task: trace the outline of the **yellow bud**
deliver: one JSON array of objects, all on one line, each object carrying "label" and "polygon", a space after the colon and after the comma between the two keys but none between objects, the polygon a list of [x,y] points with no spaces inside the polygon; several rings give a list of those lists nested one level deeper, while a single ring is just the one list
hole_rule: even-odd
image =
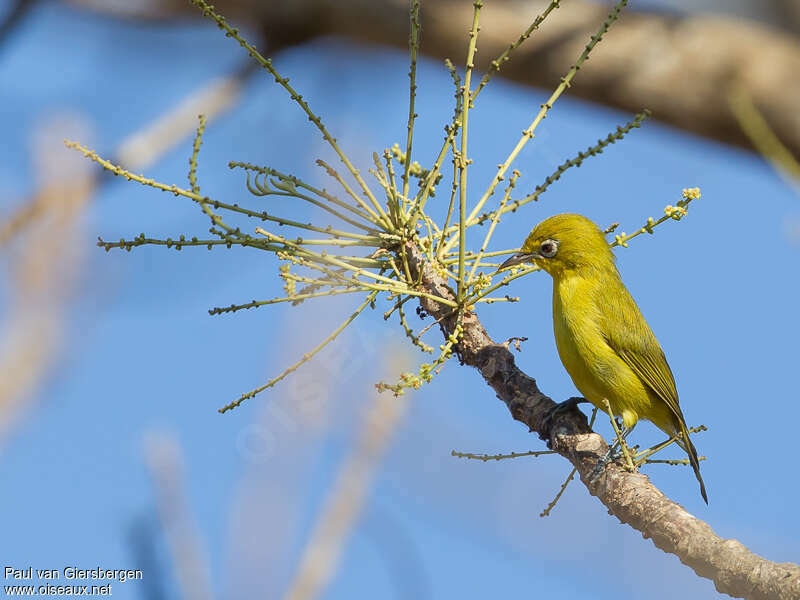
[{"label": "yellow bud", "polygon": [[699,199],[701,196],[700,188],[695,187],[693,188],[686,188],[682,190],[682,195],[684,199],[690,200]]}]

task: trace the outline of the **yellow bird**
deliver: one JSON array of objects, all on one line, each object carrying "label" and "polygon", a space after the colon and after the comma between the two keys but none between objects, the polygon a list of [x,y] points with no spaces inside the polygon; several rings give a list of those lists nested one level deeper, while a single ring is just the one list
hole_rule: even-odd
[{"label": "yellow bird", "polygon": [[534,263],[553,277],[553,318],[555,338],[560,359],[580,393],[596,407],[607,412],[604,401],[608,401],[615,416],[621,417],[627,434],[641,418],[648,420],[670,436],[679,436],[677,441],[687,454],[699,484],[702,497],[708,503],[705,487],[700,472],[697,452],[691,441],[680,405],[673,375],[661,347],[621,279],[615,263],[615,257],[601,230],[588,218],[575,214],[559,214],[544,220],[533,229],[518,252],[503,263],[500,269],[527,262]]}]

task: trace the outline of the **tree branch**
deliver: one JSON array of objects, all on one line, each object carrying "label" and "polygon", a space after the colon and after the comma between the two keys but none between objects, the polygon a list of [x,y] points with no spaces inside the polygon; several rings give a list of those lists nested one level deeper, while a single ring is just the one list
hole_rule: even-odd
[{"label": "tree branch", "polygon": [[[786,33],[763,24],[716,15],[685,15],[640,12],[626,13],[592,58],[592,69],[586,69],[571,88],[571,94],[633,113],[646,106],[661,121],[716,140],[751,147],[726,103],[732,82],[743,87],[768,122],[795,155],[800,155],[800,114],[796,109],[800,91],[800,41]],[[361,42],[407,47],[408,0],[302,0],[263,2],[248,0],[216,0],[218,10],[234,19],[259,27],[271,51],[323,35],[339,35]],[[580,0],[565,0],[543,28],[515,52],[514,58],[502,66],[501,75],[524,84],[550,88],[557,85],[567,65],[609,9],[602,4]],[[461,0],[425,0],[422,8],[425,31],[421,52],[435,58],[462,56],[464,37],[471,21],[472,2]],[[494,0],[481,17],[481,41],[475,67],[486,71],[488,65],[544,6],[545,0]],[[189,2],[170,0],[187,11]]]},{"label": "tree branch", "polygon": [[[726,103],[729,89],[735,82],[750,96],[771,127],[794,154],[800,156],[800,114],[796,109],[800,92],[800,40],[780,29],[751,21],[718,15],[686,15],[629,11],[615,27],[615,32],[592,57],[592,68],[585,71],[570,91],[573,95],[630,112],[650,108],[658,120],[691,132],[723,142],[752,147]],[[408,0],[216,0],[216,8],[233,20],[258,28],[270,53],[325,35],[339,35],[358,42],[385,44],[407,49]],[[607,6],[584,0],[563,0],[561,9],[503,67],[501,75],[520,83],[550,88],[558,84],[566,66],[607,11]],[[425,0],[422,11],[426,31],[420,52],[434,58],[461,56],[473,6],[469,0]],[[544,0],[494,0],[482,16],[480,49],[475,67],[486,71],[488,65],[546,4]],[[163,20],[197,13],[186,0],[165,0],[150,11],[150,4],[127,3],[124,8],[128,16]],[[73,4],[106,12],[113,10],[99,0],[68,0]],[[798,0],[782,0],[786,11],[800,18]]]},{"label": "tree branch", "polygon": [[774,0],[772,1],[779,14],[776,16],[781,19],[783,27],[789,31],[800,32],[800,0]]},{"label": "tree branch", "polygon": [[[800,566],[790,563],[773,563],[751,552],[736,540],[725,540],[716,535],[709,525],[695,517],[656,488],[645,474],[628,472],[616,463],[609,464],[600,476],[589,482],[588,476],[608,449],[604,439],[588,427],[586,416],[577,409],[565,410],[548,422],[546,416],[555,403],[540,391],[535,380],[518,369],[507,345],[494,343],[473,311],[463,314],[463,337],[457,347],[462,362],[478,369],[485,380],[508,407],[513,418],[525,424],[574,465],[590,493],[598,498],[613,515],[651,539],[659,549],[675,555],[699,575],[712,580],[719,592],[753,600],[787,600],[800,598]],[[406,243],[406,251],[412,277],[420,279],[422,288],[429,294],[455,300],[455,294],[442,277],[431,268],[423,252],[412,243]],[[420,299],[421,307],[439,323],[446,337],[455,330],[457,316],[450,306],[437,303],[428,296]]]},{"label": "tree branch", "polygon": [[[717,15],[681,15],[629,11],[615,26],[615,30],[592,57],[592,68],[585,70],[570,91],[573,95],[631,112],[649,107],[659,121],[723,142],[752,147],[726,103],[729,89],[735,82],[750,96],[770,126],[795,155],[800,155],[800,114],[796,109],[800,92],[800,40],[769,25]],[[358,42],[388,44],[406,50],[408,38],[408,0],[274,0],[266,3],[253,0],[216,0],[217,10],[234,20],[258,28],[270,53],[325,35],[339,35]],[[520,83],[549,88],[556,86],[570,61],[609,9],[602,4],[580,0],[563,0],[561,9],[502,68],[501,75]],[[475,67],[486,71],[489,61],[500,54],[546,4],[544,0],[493,0],[481,18],[481,43]],[[426,0],[422,7],[425,33],[421,53],[438,59],[462,55],[464,35],[471,20],[472,2],[465,0]],[[162,19],[196,14],[187,0],[164,0],[152,14],[138,4],[125,5],[135,16]],[[74,4],[109,11],[99,0],[70,0]],[[796,11],[797,0],[786,0]]]}]

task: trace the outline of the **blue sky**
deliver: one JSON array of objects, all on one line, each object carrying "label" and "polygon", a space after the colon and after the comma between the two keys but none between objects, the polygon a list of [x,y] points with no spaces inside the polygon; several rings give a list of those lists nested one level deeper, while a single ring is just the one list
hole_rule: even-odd
[{"label": "blue sky", "polygon": [[[383,354],[405,357],[403,334],[377,312],[366,314],[320,359],[277,388],[222,416],[215,409],[279,372],[326,335],[359,302],[352,297],[209,318],[207,308],[280,294],[275,260],[256,251],[146,248],[108,254],[94,247],[95,237],[202,235],[208,222],[188,201],[114,180],[95,196],[83,222],[87,260],[66,323],[65,341],[58,362],[34,393],[32,408],[0,447],[0,512],[3,516],[0,564],[39,568],[137,568],[132,531],[151,532],[158,570],[144,573],[150,583],[163,583],[166,597],[178,597],[168,553],[157,524],[153,487],[145,463],[146,440],[167,438],[181,447],[190,518],[200,534],[217,597],[277,596],[286,584],[339,463],[353,443],[359,417],[373,399],[372,384],[387,375]],[[720,145],[651,122],[552,186],[540,201],[504,222],[495,238],[498,248],[516,246],[535,222],[560,211],[582,212],[603,226],[618,220],[627,232],[679,199],[681,188],[699,186],[704,194],[681,223],[669,223],[618,252],[621,274],[668,355],[688,421],[711,428],[696,438],[711,503],[704,506],[690,470],[653,466],[646,471],[661,489],[715,528],[774,561],[798,561],[800,529],[795,500],[800,490],[790,462],[800,413],[796,386],[800,241],[786,233],[800,218],[800,198],[755,154]],[[537,518],[569,471],[566,461],[551,457],[486,464],[454,460],[449,451],[500,452],[541,449],[541,442],[516,423],[476,373],[452,361],[435,381],[413,395],[408,413],[396,433],[326,598],[530,596],[530,590],[570,598],[715,597],[713,586],[612,518],[579,484],[572,484],[550,518]],[[5,212],[35,189],[30,133],[52,113],[77,113],[92,126],[91,145],[103,154],[212,78],[227,73],[245,59],[238,47],[205,23],[158,27],[122,23],[46,3],[31,13],[0,54],[0,95],[5,143],[0,148],[0,208]],[[322,116],[349,154],[366,170],[371,154],[404,139],[408,69],[404,53],[326,39],[276,55],[275,64]],[[286,95],[265,77],[251,81],[241,103],[209,127],[200,157],[200,183],[211,196],[249,203],[241,174],[227,170],[227,160],[246,160],[324,181],[313,162],[331,153]],[[555,399],[576,393],[557,358],[550,326],[550,278],[536,273],[512,286],[521,303],[484,306],[479,315],[494,339],[528,336],[517,362]],[[480,194],[547,93],[496,79],[483,93],[471,118],[470,197]],[[523,172],[518,189],[532,188],[560,162],[604,136],[631,116],[566,97],[559,101],[515,166]],[[423,59],[419,74],[417,159],[430,163],[451,112],[452,82],[443,65]],[[146,171],[148,176],[184,185],[189,139]],[[331,389],[304,414],[291,405],[305,387]],[[155,597],[142,582],[127,582],[114,589],[116,599]],[[658,439],[653,427],[645,423],[635,431],[639,444]],[[1,290],[4,308],[12,290]]]}]

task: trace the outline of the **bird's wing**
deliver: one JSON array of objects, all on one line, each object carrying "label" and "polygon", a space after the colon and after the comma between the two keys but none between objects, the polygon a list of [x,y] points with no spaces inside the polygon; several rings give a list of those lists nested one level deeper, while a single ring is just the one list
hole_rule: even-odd
[{"label": "bird's wing", "polygon": [[646,352],[642,352],[629,348],[614,348],[618,355],[657,396],[662,399],[676,417],[683,421],[683,416],[679,404],[674,377],[663,353],[660,348],[648,348]]},{"label": "bird's wing", "polygon": [[[688,454],[689,460],[699,484],[702,497],[708,503],[707,495],[699,467],[699,460],[696,449],[690,439],[688,429],[680,407],[674,377],[663,352],[657,340],[639,311],[633,300],[619,281],[619,286],[615,291],[609,286],[601,287],[602,301],[601,322],[605,339],[611,349],[625,362],[644,384],[648,387],[663,401],[675,418],[677,429],[674,433],[680,434],[682,440],[678,442]],[[609,290],[618,292],[610,295]]]},{"label": "bird's wing", "polygon": [[[684,419],[679,404],[675,380],[661,347],[640,312],[633,299],[624,288],[614,296],[616,303],[609,298],[605,302],[606,307],[617,306],[613,319],[609,316],[603,328],[607,343],[616,353],[657,396],[664,402],[680,422]],[[619,319],[622,314],[623,322],[619,324]],[[620,310],[620,302],[625,310]]]}]

